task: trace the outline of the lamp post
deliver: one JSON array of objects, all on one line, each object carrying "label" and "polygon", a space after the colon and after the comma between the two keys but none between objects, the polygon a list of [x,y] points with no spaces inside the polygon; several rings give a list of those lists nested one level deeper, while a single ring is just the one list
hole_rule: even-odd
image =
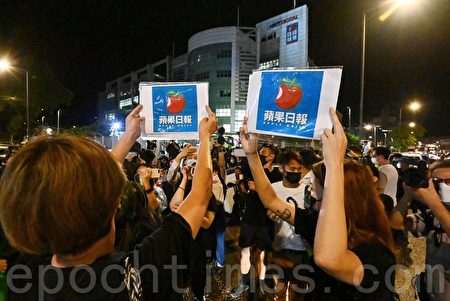
[{"label": "lamp post", "polygon": [[359,128],[362,132],[363,124],[363,113],[364,99],[365,77],[365,67],[366,45],[366,35],[367,19],[367,15],[372,12],[378,10],[387,5],[392,5],[390,9],[385,13],[379,17],[382,22],[388,18],[398,7],[403,6],[409,6],[416,2],[415,0],[397,0],[393,1],[387,1],[379,5],[363,11],[362,37],[362,51],[361,62],[360,95],[359,118]]},{"label": "lamp post", "polygon": [[57,135],[59,135],[60,121],[61,109],[58,109],[57,114]]},{"label": "lamp post", "polygon": [[0,60],[0,71],[14,69],[25,73],[26,91],[26,139],[28,142],[29,138],[29,71],[25,69],[11,66],[11,64],[8,59],[4,58]]},{"label": "lamp post", "polygon": [[350,132],[351,128],[351,109],[348,105],[346,108],[348,109],[348,129]]}]

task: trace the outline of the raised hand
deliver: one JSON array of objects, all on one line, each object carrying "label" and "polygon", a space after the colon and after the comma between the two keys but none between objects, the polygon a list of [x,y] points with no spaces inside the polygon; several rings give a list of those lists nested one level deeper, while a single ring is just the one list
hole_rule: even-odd
[{"label": "raised hand", "polygon": [[138,171],[138,173],[140,176],[144,181],[148,181],[151,177],[151,169],[149,168],[140,168]]},{"label": "raised hand", "polygon": [[329,129],[325,129],[321,137],[323,149],[324,162],[327,167],[343,164],[345,156],[347,145],[347,138],[334,108],[330,108],[329,111],[330,116],[333,126],[334,133]]},{"label": "raised hand", "polygon": [[199,126],[199,135],[200,139],[209,139],[211,135],[215,133],[218,127],[218,122],[216,117],[208,105],[205,105],[206,109],[208,113],[208,117],[203,118],[200,123]]},{"label": "raised hand", "polygon": [[248,155],[251,154],[256,154],[258,150],[257,147],[258,142],[258,138],[256,134],[250,133],[248,130],[247,121],[248,123],[248,117],[245,117],[241,128],[240,129],[240,137],[241,143],[245,153]]},{"label": "raised hand", "polygon": [[126,118],[125,122],[126,124],[126,133],[130,134],[131,138],[135,140],[141,135],[141,124],[144,120],[144,118],[139,116],[139,114],[143,107],[142,104],[140,104],[132,110]]},{"label": "raised hand", "polygon": [[181,150],[180,154],[180,158],[184,158],[190,155],[192,155],[197,152],[197,148],[188,143],[189,144],[186,144],[184,148]]}]

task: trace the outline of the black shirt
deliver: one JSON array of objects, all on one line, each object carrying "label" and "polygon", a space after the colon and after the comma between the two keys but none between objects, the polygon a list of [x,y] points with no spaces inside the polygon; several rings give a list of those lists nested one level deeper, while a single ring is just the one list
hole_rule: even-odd
[{"label": "black shirt", "polygon": [[[187,269],[191,247],[193,241],[190,226],[180,215],[173,213],[166,218],[161,227],[137,245],[135,251],[126,253],[113,253],[97,259],[93,264],[87,266],[64,268],[56,268],[51,265],[51,256],[42,257],[28,256],[22,258],[22,268],[17,270],[14,275],[24,275],[24,269],[28,269],[32,272],[23,279],[13,279],[13,283],[16,288],[23,288],[27,285],[32,286],[23,293],[10,291],[10,300],[129,300],[128,291],[124,284],[125,259],[131,262],[133,267],[140,272],[144,300],[182,300],[182,294],[174,291],[173,287],[183,288],[187,286],[188,276]],[[171,280],[176,278],[176,282]]]},{"label": "black shirt", "polygon": [[[393,300],[394,289],[395,285],[395,257],[386,247],[376,242],[370,242],[352,248],[352,250],[358,257],[361,261],[363,265],[368,265],[372,268],[376,269],[376,274],[365,267],[364,276],[361,285],[358,287],[347,284],[332,277],[316,266],[312,259],[313,272],[308,274],[315,284],[314,290],[308,294],[306,300],[321,300],[332,301],[343,300],[341,301],[353,300],[376,301]],[[296,212],[294,224],[295,231],[311,243],[312,243],[317,221],[317,214],[313,216],[305,214],[305,210],[296,207]],[[374,289],[369,291],[369,287]],[[363,291],[367,288],[367,292]]]}]

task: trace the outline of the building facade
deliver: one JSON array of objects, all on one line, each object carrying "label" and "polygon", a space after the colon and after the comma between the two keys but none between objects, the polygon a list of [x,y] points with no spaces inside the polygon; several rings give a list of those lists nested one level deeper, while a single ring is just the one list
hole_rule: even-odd
[{"label": "building facade", "polygon": [[264,69],[280,67],[308,67],[308,30],[307,7],[305,5],[259,23],[254,27],[237,27],[233,26],[221,27],[206,30],[193,35],[188,42],[188,53],[174,58],[169,56],[153,64],[149,64],[140,69],[106,83],[105,91],[99,94],[99,122],[112,123],[117,122],[123,124],[124,118],[139,101],[138,82],[147,81],[164,81],[179,82],[188,81],[209,82],[209,103],[219,120],[219,124],[223,126],[228,133],[233,133],[238,131],[246,113],[246,104],[249,76],[254,69]]}]

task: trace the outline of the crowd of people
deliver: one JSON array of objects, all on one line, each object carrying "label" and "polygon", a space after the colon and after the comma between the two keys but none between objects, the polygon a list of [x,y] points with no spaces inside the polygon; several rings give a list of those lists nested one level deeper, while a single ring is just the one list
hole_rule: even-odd
[{"label": "crowd of people", "polygon": [[[271,144],[262,144],[257,135],[249,132],[245,120],[240,130],[240,143],[245,156],[236,156],[224,151],[221,139],[212,139],[218,128],[216,117],[207,106],[208,115],[198,125],[199,143],[179,145],[171,140],[163,153],[156,154],[153,144],[144,149],[134,143],[141,133],[141,104],[126,117],[126,131],[111,152],[90,139],[66,136],[48,136],[39,138],[22,147],[9,161],[0,181],[0,272],[8,275],[8,300],[204,300],[209,288],[207,275],[215,275],[226,282],[227,299],[235,300],[252,297],[256,300],[398,300],[395,284],[395,271],[398,266],[411,264],[408,231],[416,236],[427,235],[426,266],[424,273],[418,276],[420,300],[450,300],[450,160],[436,162],[432,165],[392,157],[388,148],[363,149],[360,157],[349,156],[346,135],[334,109],[329,109],[333,129],[325,129],[321,137],[322,149],[281,149]],[[233,268],[227,260],[225,234],[230,225],[239,225],[239,263]],[[229,277],[238,272],[238,281],[232,286]]]}]

